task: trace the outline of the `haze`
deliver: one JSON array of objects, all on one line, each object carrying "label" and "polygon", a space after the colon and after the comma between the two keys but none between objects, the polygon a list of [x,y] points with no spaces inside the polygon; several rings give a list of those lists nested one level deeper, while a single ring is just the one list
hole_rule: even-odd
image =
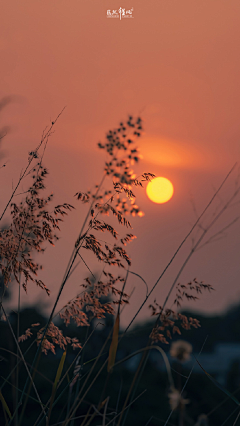
[{"label": "haze", "polygon": [[[137,173],[150,172],[169,178],[174,186],[174,198],[164,205],[151,203],[143,190],[136,190],[137,202],[145,213],[145,217],[132,219],[133,232],[137,237],[128,248],[133,261],[131,270],[143,276],[150,289],[157,279],[196,219],[196,215],[201,213],[235,162],[239,160],[240,53],[240,5],[238,0],[181,0],[129,1],[120,3],[115,0],[40,0],[10,0],[1,3],[1,22],[0,45],[1,63],[0,72],[1,84],[0,97],[12,95],[12,102],[0,113],[1,125],[8,125],[11,129],[2,143],[7,166],[1,170],[1,211],[5,205],[14,184],[27,160],[27,152],[37,146],[44,128],[66,107],[49,142],[44,163],[49,170],[48,189],[55,194],[55,203],[68,202],[78,208],[65,221],[60,240],[55,248],[48,247],[48,256],[38,259],[44,266],[41,278],[52,291],[51,299],[47,299],[36,288],[29,288],[28,297],[22,296],[24,303],[36,301],[48,309],[52,305],[85,214],[87,209],[73,199],[73,195],[78,191],[86,191],[100,181],[105,158],[97,148],[97,142],[104,139],[105,132],[114,127],[129,114],[141,116],[144,120],[145,135],[138,143],[144,158],[137,168]],[[226,230],[219,241],[207,245],[194,255],[179,279],[183,283],[197,278],[211,284],[216,290],[213,294],[203,294],[193,307],[208,313],[219,312],[231,304],[239,301],[239,221]],[[162,303],[179,269],[191,248],[191,237],[180,252],[138,318],[142,320],[151,314],[146,306],[155,298]],[[135,287],[129,308],[125,309],[121,325],[128,324],[147,292],[144,284],[134,276],[129,279],[129,292]],[[89,274],[82,266],[73,274],[58,309],[78,292],[83,278]],[[238,171],[237,166],[207,216],[207,222],[213,217],[216,207],[226,200],[234,190]],[[134,19],[106,19],[107,10],[121,7],[134,7]],[[239,203],[230,208],[210,236],[239,216]],[[90,267],[97,273],[99,265],[90,259]]]}]

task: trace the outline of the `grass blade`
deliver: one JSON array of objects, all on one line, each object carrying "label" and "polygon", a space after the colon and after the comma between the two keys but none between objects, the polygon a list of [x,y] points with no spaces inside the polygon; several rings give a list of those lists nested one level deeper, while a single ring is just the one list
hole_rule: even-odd
[{"label": "grass blade", "polygon": [[118,343],[119,327],[119,316],[120,318],[119,312],[118,312],[114,326],[112,337],[112,340],[109,351],[109,355],[107,371],[109,372],[111,371],[113,366],[115,363],[116,354],[117,350]]},{"label": "grass blade", "polygon": [[10,419],[12,418],[12,416],[8,406],[3,396],[1,390],[0,392],[0,398],[3,408],[8,414]]},{"label": "grass blade", "polygon": [[207,376],[215,385],[216,386],[221,390],[228,396],[239,406],[240,406],[240,404],[238,400],[226,389],[215,379],[204,369],[196,358],[195,358],[197,363]]},{"label": "grass blade", "polygon": [[53,402],[55,397],[56,392],[58,383],[60,379],[62,372],[66,356],[66,350],[65,350],[60,361],[55,379],[52,390],[52,392],[50,404],[48,416],[47,421],[47,426],[48,426],[51,414]]}]

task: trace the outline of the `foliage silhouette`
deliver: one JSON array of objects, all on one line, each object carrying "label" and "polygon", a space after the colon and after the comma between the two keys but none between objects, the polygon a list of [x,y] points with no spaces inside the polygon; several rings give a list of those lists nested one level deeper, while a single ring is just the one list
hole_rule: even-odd
[{"label": "foliage silhouette", "polygon": [[[235,201],[240,191],[238,186],[230,198],[202,231],[170,287],[166,300],[160,303],[156,300],[150,305],[151,313],[156,319],[148,333],[133,343],[130,336],[129,327],[149,298],[182,246],[197,227],[229,176],[233,169],[228,174],[171,259],[150,291],[143,278],[131,270],[131,260],[125,248],[135,237],[131,232],[131,222],[125,216],[144,216],[135,199],[134,187],[141,187],[155,176],[151,173],[144,173],[137,178],[132,167],[141,159],[136,143],[143,130],[142,118],[130,116],[116,128],[107,132],[104,142],[98,142],[98,149],[105,151],[106,158],[102,178],[92,191],[82,192],[82,189],[75,194],[76,199],[89,207],[86,217],[76,237],[68,264],[49,318],[45,318],[33,308],[22,310],[20,294],[23,289],[26,293],[29,285],[37,284],[50,298],[50,291],[38,276],[42,266],[35,260],[36,254],[46,250],[46,242],[52,245],[57,242],[61,222],[75,207],[66,203],[52,207],[53,195],[44,195],[48,170],[42,164],[49,137],[63,110],[44,132],[37,148],[29,153],[28,162],[1,215],[1,220],[10,209],[10,225],[0,230],[0,268],[2,275],[2,286],[7,289],[10,282],[14,283],[19,295],[17,312],[9,314],[3,306],[7,293],[2,290],[1,299],[2,318],[1,325],[2,347],[0,348],[4,367],[1,371],[2,382],[1,386],[2,422],[9,425],[74,425],[81,418],[81,425],[114,424],[134,424],[137,410],[141,411],[142,399],[149,405],[148,418],[140,416],[137,423],[154,424],[164,423],[172,408],[172,418],[167,424],[188,424],[190,416],[197,421],[196,411],[182,410],[181,405],[186,401],[174,384],[176,380],[169,368],[165,350],[172,338],[188,329],[193,337],[198,331],[199,321],[190,315],[179,312],[183,298],[194,301],[203,290],[213,291],[212,286],[194,278],[190,283],[182,284],[178,282],[183,269],[221,215]],[[125,289],[129,273],[133,273],[146,284],[147,293],[143,302],[127,328],[123,332],[119,327],[122,311],[131,300]],[[90,273],[82,284],[82,291],[56,313],[62,292],[79,259],[87,266]],[[168,381],[166,375],[147,362],[149,351],[156,347],[163,356],[168,369]],[[101,273],[95,276],[84,258],[84,249],[91,253],[102,267]],[[135,375],[126,370],[125,362],[133,356],[143,353]],[[14,202],[17,189],[22,181],[31,179],[30,183],[21,202]],[[111,215],[126,230],[122,236],[112,225],[106,222],[105,217]],[[174,310],[166,305],[173,290],[176,291]],[[156,403],[154,407],[145,390],[151,387],[155,390],[151,397]],[[180,404],[172,404],[173,396],[178,393]],[[164,402],[160,413],[158,408],[159,398]],[[98,237],[101,232],[106,234],[104,241]],[[104,326],[100,331],[99,324],[104,320]],[[159,377],[163,383],[159,387]]]}]

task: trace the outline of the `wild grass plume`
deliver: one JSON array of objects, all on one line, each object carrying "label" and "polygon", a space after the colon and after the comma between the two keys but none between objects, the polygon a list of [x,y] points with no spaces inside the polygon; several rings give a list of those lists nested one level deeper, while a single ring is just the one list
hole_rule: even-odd
[{"label": "wild grass plume", "polygon": [[[164,359],[166,384],[163,399],[163,409],[160,402],[153,416],[146,405],[148,419],[140,424],[198,425],[207,424],[208,418],[205,413],[198,412],[198,417],[190,419],[187,408],[192,396],[186,397],[182,365],[191,358],[192,346],[182,338],[175,340],[185,330],[198,329],[201,325],[198,319],[184,314],[180,310],[183,300],[196,300],[205,291],[212,291],[213,287],[194,277],[190,283],[180,283],[180,276],[191,257],[202,244],[207,233],[239,194],[239,186],[206,226],[200,226],[203,215],[214,200],[228,176],[224,180],[164,269],[156,283],[149,289],[144,279],[135,273],[146,284],[147,294],[126,330],[120,329],[120,321],[124,306],[131,304],[131,298],[125,288],[131,269],[131,259],[126,248],[136,237],[132,232],[131,217],[139,215],[139,221],[144,214],[136,202],[135,187],[142,187],[155,177],[153,173],[144,172],[138,177],[133,168],[141,158],[137,143],[143,132],[143,121],[141,117],[129,116],[115,128],[107,132],[104,141],[98,143],[98,149],[105,152],[106,160],[103,166],[103,173],[93,190],[86,190],[86,182],[82,182],[78,192],[72,195],[78,202],[79,209],[86,204],[88,208],[83,224],[76,224],[76,237],[56,299],[48,319],[44,321],[40,314],[24,327],[26,321],[22,319],[21,292],[27,293],[29,286],[36,286],[42,289],[47,298],[51,298],[51,288],[39,278],[42,267],[36,260],[36,255],[47,251],[46,243],[52,245],[57,244],[62,221],[68,218],[74,208],[72,204],[64,203],[55,206],[53,193],[46,195],[48,170],[44,165],[44,155],[49,139],[63,110],[44,132],[37,147],[29,152],[25,167],[1,215],[1,220],[7,216],[8,225],[0,229],[1,309],[2,336],[11,343],[9,347],[1,340],[0,354],[4,371],[1,370],[1,424],[10,426],[71,425],[132,425],[136,403],[144,404],[148,387],[145,370],[150,352],[154,351]],[[129,354],[123,343],[131,336],[130,326],[146,303],[180,249],[196,229],[201,230],[173,283],[169,283],[169,293],[165,300],[152,302],[149,306],[151,314],[155,319],[149,331],[148,340]],[[65,304],[61,306],[61,294],[79,261],[88,271],[79,292]],[[5,298],[11,282],[11,291],[18,293],[18,307],[14,317],[5,308]],[[142,357],[133,372],[126,377],[125,364],[138,355]],[[85,251],[92,252],[100,272],[97,276],[93,271],[95,267],[85,261]],[[28,182],[32,181],[19,200],[17,191],[22,181]],[[108,221],[108,216],[112,216],[122,227],[121,234]],[[169,362],[170,357],[175,358],[176,366],[173,370]],[[168,307],[169,297],[174,292],[173,305]],[[7,137],[2,129],[0,138]],[[4,176],[3,168],[0,172],[2,181]],[[170,351],[167,357],[166,352],[169,345]],[[102,321],[103,329],[99,330]]]}]

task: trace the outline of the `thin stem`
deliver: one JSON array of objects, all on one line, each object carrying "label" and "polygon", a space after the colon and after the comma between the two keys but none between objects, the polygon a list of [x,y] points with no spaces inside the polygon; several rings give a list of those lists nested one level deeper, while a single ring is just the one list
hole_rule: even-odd
[{"label": "thin stem", "polygon": [[[121,393],[123,384],[122,376],[121,378],[121,381],[119,390],[118,395],[118,397],[116,405],[116,411],[117,413],[118,409],[120,398]],[[114,422],[113,426],[115,426],[115,419]]]},{"label": "thin stem", "polygon": [[237,163],[235,163],[213,196],[197,220],[192,227],[189,232],[178,247],[174,254],[163,271],[154,285],[146,297],[138,310],[134,316],[125,330],[124,334],[125,334],[132,324],[145,304],[163,276],[173,261],[180,250],[200,221],[203,216],[210,206],[222,188],[228,178],[233,171],[236,166]]},{"label": "thin stem", "polygon": [[[124,408],[127,409],[136,401],[146,392],[146,389],[138,395],[129,405]],[[120,413],[113,418],[110,422],[108,422],[106,426],[108,426],[117,418],[122,414],[122,412]]]},{"label": "thin stem", "polygon": [[[186,387],[192,373],[195,366],[197,362],[196,359],[187,378],[186,382],[185,382],[183,387],[182,388],[180,395],[182,396],[183,393]],[[164,426],[167,426],[169,420],[172,415],[174,410],[172,410],[169,415],[165,423],[164,422]],[[203,344],[198,355],[199,356],[202,352],[205,345],[206,341],[208,337],[208,335],[205,339]]]},{"label": "thin stem", "polygon": [[[20,176],[19,180],[14,190],[13,191],[11,196],[1,216],[0,217],[0,221],[1,221],[4,215],[14,196],[22,180],[25,176],[34,158],[34,156],[32,155],[24,171]],[[37,153],[37,152],[45,140],[49,140],[48,139],[51,134],[52,129],[58,119],[63,112],[66,107],[64,107],[55,120],[56,121],[53,121],[49,129],[46,133],[42,135],[42,138],[39,144],[35,150],[34,152]]]},{"label": "thin stem", "polygon": [[[5,384],[10,377],[13,373],[18,365],[22,362],[22,358],[20,357],[19,356],[19,360],[15,367],[14,367],[8,375],[6,379],[5,377],[3,384],[0,387],[1,392],[2,390],[5,385]],[[26,355],[26,354],[31,348],[35,343],[37,339],[35,339],[30,345],[26,351],[25,351],[24,355]],[[6,349],[1,347],[0,349],[5,351],[9,351]],[[13,355],[17,356],[16,354]],[[37,372],[40,374],[42,373]],[[28,362],[27,364],[29,365]],[[53,384],[52,381],[51,383]]]},{"label": "thin stem", "polygon": [[[97,200],[93,199],[89,208],[86,216],[81,229],[78,236],[77,240],[80,240],[81,236],[82,238],[83,231],[84,229],[92,209],[93,205],[96,201]],[[73,251],[68,263],[63,279],[67,276],[69,272],[70,266],[72,264],[72,260],[75,255],[76,249],[76,247],[74,247]],[[95,196],[96,198],[98,194],[106,177],[106,174],[104,174],[96,192]]]},{"label": "thin stem", "polygon": [[[98,323],[86,341],[83,346],[80,350],[71,364],[61,379],[58,384],[57,389],[59,388],[67,375],[81,353],[85,347],[89,340],[93,334],[99,323]],[[36,426],[42,415],[42,413],[40,413],[39,416],[34,424],[34,426]],[[57,399],[54,402],[53,407],[57,402],[58,400],[65,390],[66,389],[64,389]],[[46,405],[47,407],[50,402],[51,398],[49,398],[48,403],[47,401]],[[72,381],[74,378],[75,377],[72,377]],[[68,385],[67,386],[68,388]]]},{"label": "thin stem", "polygon": [[[15,422],[15,426],[18,426],[18,408],[17,410],[18,404],[18,395],[19,377],[19,370],[18,363],[17,361],[16,368],[17,366],[16,371],[16,411]],[[17,321],[17,341],[19,341],[19,336],[20,318],[20,276],[19,278],[19,285],[18,298],[18,302]],[[17,356],[19,355],[18,346],[17,348]]]},{"label": "thin stem", "polygon": [[[17,340],[14,333],[5,311],[3,306],[2,304],[2,308],[5,316],[6,316],[8,324],[14,339],[16,344],[18,348],[18,350],[21,356],[26,369],[34,389],[39,402],[42,409],[45,414],[45,411],[39,395],[36,388],[34,383],[33,382],[33,378],[32,380],[31,374],[28,368],[23,355],[20,348]],[[9,423],[9,425],[11,424],[18,409],[20,403],[19,403],[16,409],[12,418]],[[24,390],[23,391],[24,393]]]},{"label": "thin stem", "polygon": [[[158,279],[148,294],[126,329],[124,333],[125,334],[150,296],[169,267],[173,261],[177,254],[181,248],[198,224],[203,216],[210,206],[216,197],[235,167],[237,163],[235,163],[221,184],[218,189],[214,194],[210,201],[205,208],[186,236],[183,240]],[[193,253],[198,244],[199,244],[207,231],[204,231],[202,235],[199,239],[197,244],[190,252],[182,266],[168,293],[160,313],[159,314],[155,324],[157,324],[159,320],[161,314],[172,292],[173,288],[174,288],[179,277]],[[145,364],[145,358],[147,357],[147,353],[145,350],[137,369],[130,388],[124,403],[124,408],[126,407],[128,400],[136,382],[137,378],[140,373],[142,368]],[[118,426],[119,426],[122,418],[122,414],[119,419]],[[211,225],[216,221],[218,217],[217,215]],[[147,346],[149,346],[151,339],[149,338]]]},{"label": "thin stem", "polygon": [[[33,362],[33,367],[35,363],[38,363],[41,355],[41,351],[42,343],[47,332],[49,326],[53,318],[54,313],[62,292],[64,287],[71,272],[74,263],[78,253],[80,247],[74,247],[73,252],[71,256],[65,273],[63,281],[61,285],[56,299],[49,318],[47,324],[43,333],[42,338],[35,355]],[[88,212],[88,213],[81,230],[78,238],[81,238],[82,233],[86,222],[91,210],[91,206]],[[99,190],[105,178],[105,175],[104,175],[95,196],[97,196]],[[27,378],[24,388],[25,389],[27,385],[29,380]],[[24,410],[26,405],[25,401],[23,412]],[[29,389],[30,392],[31,387],[31,383]],[[92,207],[93,203],[93,201],[91,205]]]},{"label": "thin stem", "polygon": [[[1,347],[0,346],[0,350],[2,350],[9,353],[19,359],[18,363],[16,365],[7,378],[2,377],[8,384],[9,382],[8,380],[15,370],[22,360],[21,356],[5,348]],[[38,374],[41,376],[52,385],[53,385],[53,381],[51,380],[46,376],[39,371],[37,370],[35,370],[37,374]],[[5,383],[4,381],[0,389],[1,391],[3,387],[4,387]],[[32,366],[31,365],[29,362],[25,361],[28,366]],[[35,342],[35,341],[31,343],[31,347]],[[25,355],[27,352],[27,351],[23,354]],[[29,347],[28,349],[30,349],[30,345]]]}]

